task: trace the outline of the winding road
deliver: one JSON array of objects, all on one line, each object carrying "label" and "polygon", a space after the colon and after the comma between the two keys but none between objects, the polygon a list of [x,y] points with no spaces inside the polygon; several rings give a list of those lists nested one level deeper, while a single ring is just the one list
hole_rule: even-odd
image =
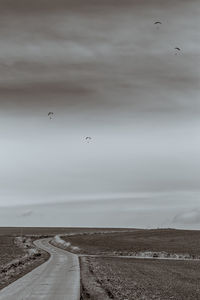
[{"label": "winding road", "polygon": [[49,243],[51,239],[47,238],[35,241],[35,245],[40,248],[46,251],[50,254],[49,260],[33,270],[29,273],[14,282],[5,288],[0,291],[0,300],[80,300],[80,273],[78,257],[71,253],[53,246]]}]

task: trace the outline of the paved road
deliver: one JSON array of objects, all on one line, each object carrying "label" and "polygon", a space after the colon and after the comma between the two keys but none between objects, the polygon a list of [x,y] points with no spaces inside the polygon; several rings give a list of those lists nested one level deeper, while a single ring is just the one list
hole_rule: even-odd
[{"label": "paved road", "polygon": [[80,274],[78,257],[73,254],[53,246],[54,245],[49,244],[50,239],[42,239],[34,242],[40,248],[49,252],[51,256],[49,260],[32,271],[26,275],[14,282],[0,292],[0,300],[80,300]]}]

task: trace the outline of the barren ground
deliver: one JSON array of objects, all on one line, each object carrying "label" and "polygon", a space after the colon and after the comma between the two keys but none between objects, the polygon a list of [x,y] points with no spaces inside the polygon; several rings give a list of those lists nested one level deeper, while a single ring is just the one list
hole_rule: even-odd
[{"label": "barren ground", "polygon": [[48,237],[53,236],[57,234],[63,234],[70,233],[75,232],[73,233],[88,232],[95,232],[99,231],[100,232],[105,230],[107,231],[111,231],[115,230],[120,231],[128,230],[132,230],[133,229],[129,229],[115,228],[116,229],[110,228],[94,228],[80,227],[82,228],[76,227],[66,227],[68,228],[62,227],[23,227],[25,228],[17,227],[0,227],[0,235],[7,236],[20,236],[21,234],[26,236],[29,235],[33,236],[34,235],[41,236],[45,235],[50,236]]},{"label": "barren ground", "polygon": [[[133,230],[128,232],[112,233],[83,234],[66,237],[63,238],[73,245],[79,247],[81,254],[94,255],[99,255],[99,257],[80,257],[82,288],[82,300],[105,300],[109,299],[124,300],[168,300],[172,299],[177,300],[196,299],[200,299],[200,261],[185,261],[148,259],[121,258],[120,255],[129,255],[134,252],[146,251],[190,254],[192,256],[196,256],[200,255],[200,231],[175,230],[171,229],[158,229],[156,230]],[[106,255],[114,255],[119,257],[106,257]]]},{"label": "barren ground", "polygon": [[14,237],[10,236],[0,236],[0,266],[5,264],[9,262],[19,256],[21,256],[25,254],[25,252],[14,243]]},{"label": "barren ground", "polygon": [[[177,253],[187,253],[195,256],[200,255],[200,231],[193,231],[166,229],[151,230],[133,229],[129,230],[125,229],[87,228],[23,228],[23,235],[31,237],[34,239],[41,237],[53,236],[59,234],[77,233],[76,235],[68,236],[64,236],[63,239],[80,248],[80,254],[89,254],[99,255],[99,257],[80,257],[82,290],[82,300],[106,300],[110,299],[123,300],[167,300],[171,299],[178,300],[195,299],[200,300],[200,262],[194,261],[153,260],[126,258],[120,258],[120,255],[127,255],[133,252],[146,251]],[[24,250],[16,246],[13,242],[15,237],[21,234],[21,228],[0,228],[0,257],[1,265],[7,263],[13,259],[24,254]],[[38,259],[37,259],[18,274],[14,274],[11,278],[5,280],[1,280],[0,287],[1,288],[20,277],[43,262],[49,257],[45,253]],[[112,254],[119,256],[117,257],[100,257]]]},{"label": "barren ground", "polygon": [[[5,266],[13,261],[13,260],[22,258],[26,253],[25,249],[19,247],[14,243],[14,239],[19,236],[30,237],[32,238],[32,240],[44,237],[52,237],[58,234],[75,233],[86,232],[84,231],[91,232],[102,231],[102,229],[86,228],[36,228],[28,227],[24,228],[0,227],[0,289],[1,289],[17,279],[21,277],[42,263],[48,259],[49,255],[45,252],[41,252],[41,256],[26,261],[25,265],[20,263],[21,264],[15,264],[17,263],[12,264],[11,269],[9,268],[5,273]],[[114,229],[105,229],[108,231]],[[122,228],[118,230],[123,230]]]},{"label": "barren ground", "polygon": [[200,231],[175,230],[173,229],[159,229],[155,230],[134,230],[127,232],[110,233],[102,234],[100,233],[88,235],[89,234],[81,235],[76,235],[67,237],[63,237],[63,239],[70,242],[73,246],[77,246],[81,249],[80,253],[85,254],[95,254],[93,255],[111,254],[126,255],[131,253],[129,252],[149,251],[153,251],[157,252],[164,251],[171,253],[187,253],[191,255],[200,255]]},{"label": "barren ground", "polygon": [[46,252],[42,251],[41,250],[40,256],[32,256],[25,259],[23,259],[24,257],[27,253],[24,249],[18,246],[14,242],[15,237],[13,236],[5,236],[1,235],[0,238],[0,289],[4,288],[6,286],[27,273],[42,263],[46,261],[49,257],[49,256]]},{"label": "barren ground", "polygon": [[82,295],[82,300],[105,300],[109,299],[124,300],[167,300],[171,299],[178,300],[200,299],[200,262],[177,261],[155,260],[136,259],[114,258],[100,258],[88,257],[86,258],[81,258]]}]

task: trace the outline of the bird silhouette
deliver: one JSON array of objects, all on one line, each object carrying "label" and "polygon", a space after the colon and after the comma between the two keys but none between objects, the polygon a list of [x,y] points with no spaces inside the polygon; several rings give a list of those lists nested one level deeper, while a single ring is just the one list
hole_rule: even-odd
[{"label": "bird silhouette", "polygon": [[91,140],[93,139],[89,136],[88,135],[85,139],[87,142],[88,144],[90,140]]},{"label": "bird silhouette", "polygon": [[48,115],[51,121],[53,119],[54,113],[53,112],[49,112]]}]

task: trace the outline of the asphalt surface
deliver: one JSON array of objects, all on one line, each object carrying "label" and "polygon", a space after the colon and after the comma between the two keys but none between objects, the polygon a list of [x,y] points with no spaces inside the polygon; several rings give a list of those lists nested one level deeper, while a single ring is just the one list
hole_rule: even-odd
[{"label": "asphalt surface", "polygon": [[80,300],[80,273],[78,257],[71,253],[53,246],[49,243],[51,239],[41,239],[36,241],[35,242],[36,246],[46,251],[50,254],[49,260],[24,276],[14,282],[5,288],[0,291],[0,300],[39,300],[43,299],[48,300]]}]

